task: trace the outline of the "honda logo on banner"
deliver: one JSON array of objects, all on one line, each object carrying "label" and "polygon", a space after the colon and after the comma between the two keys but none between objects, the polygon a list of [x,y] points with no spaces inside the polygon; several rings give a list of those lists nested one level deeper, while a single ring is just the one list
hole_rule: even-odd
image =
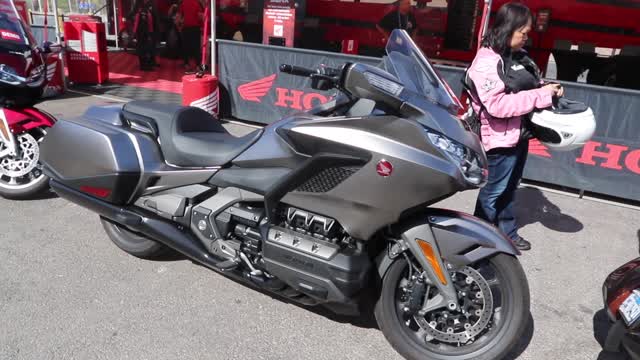
[{"label": "honda logo on banner", "polygon": [[640,149],[632,149],[627,146],[612,144],[605,144],[594,141],[590,141],[584,146],[582,154],[576,161],[577,163],[620,171],[627,170],[640,175]]},{"label": "honda logo on banner", "polygon": [[552,157],[548,150],[548,148],[538,140],[536,139],[532,139],[529,143],[529,147],[528,152],[533,155],[537,156],[550,158]]},{"label": "honda logo on banner", "polygon": [[[306,92],[301,90],[277,87],[275,89],[276,100],[273,105],[280,107],[298,110],[308,110],[318,105],[328,102],[330,97],[314,92]],[[240,96],[243,100],[251,102],[262,103],[263,98],[271,91],[275,82],[277,75],[273,74],[238,86],[237,91]]]},{"label": "honda logo on banner", "polygon": [[[614,144],[605,144],[595,141],[588,141],[582,149],[582,153],[575,161],[576,163],[618,171],[622,171],[626,170],[640,175],[640,149],[633,149],[627,146]],[[548,158],[553,158],[547,147],[536,139],[532,139],[529,143],[529,153],[536,156]]]},{"label": "honda logo on banner", "polygon": [[276,78],[276,74],[275,74],[247,83],[238,87],[238,92],[240,96],[243,100],[260,103],[262,99],[271,89],[274,83]]}]

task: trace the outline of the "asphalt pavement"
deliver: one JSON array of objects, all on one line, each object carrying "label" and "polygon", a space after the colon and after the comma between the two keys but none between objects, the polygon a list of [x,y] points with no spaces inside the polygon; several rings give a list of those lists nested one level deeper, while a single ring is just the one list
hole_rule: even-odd
[{"label": "asphalt pavement", "polygon": [[[140,260],[121,251],[106,238],[96,215],[51,194],[33,201],[11,201],[0,199],[0,273],[0,359],[358,359],[400,359],[371,321],[338,317],[319,310],[313,311],[275,299],[246,287],[184,259],[157,261]],[[517,194],[519,218],[522,224],[521,235],[533,243],[533,249],[519,257],[527,273],[532,299],[532,319],[526,335],[513,353],[513,359],[610,359],[619,357],[602,355],[599,341],[608,326],[602,310],[601,284],[609,272],[625,262],[639,256],[639,214],[636,210],[523,186]],[[67,98],[44,102],[39,106],[59,117],[79,115],[88,105],[113,102],[106,98],[70,94]],[[467,192],[455,196],[437,205],[472,212],[476,193]],[[234,131],[242,131],[240,126],[232,126]]]}]

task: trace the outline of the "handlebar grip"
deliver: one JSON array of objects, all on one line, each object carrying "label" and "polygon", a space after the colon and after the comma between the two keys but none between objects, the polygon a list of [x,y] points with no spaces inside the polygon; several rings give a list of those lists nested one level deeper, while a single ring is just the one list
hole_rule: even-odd
[{"label": "handlebar grip", "polygon": [[316,73],[316,71],[311,69],[309,69],[302,67],[285,64],[281,64],[283,65],[280,65],[280,71],[286,73],[299,76],[303,76],[308,77],[312,75],[310,74]]}]

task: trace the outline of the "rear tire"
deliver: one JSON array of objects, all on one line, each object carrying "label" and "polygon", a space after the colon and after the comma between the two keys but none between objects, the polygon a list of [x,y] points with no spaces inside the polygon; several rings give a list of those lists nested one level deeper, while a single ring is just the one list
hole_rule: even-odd
[{"label": "rear tire", "polygon": [[134,256],[145,259],[155,259],[166,256],[171,252],[171,249],[162,244],[148,238],[143,235],[133,232],[124,227],[105,218],[101,217],[101,222],[106,233],[114,244],[124,251]]},{"label": "rear tire", "polygon": [[[391,265],[384,277],[380,297],[376,305],[375,314],[379,326],[386,338],[395,350],[407,359],[436,359],[440,360],[459,359],[470,359],[495,360],[504,358],[517,344],[526,328],[530,306],[530,298],[528,284],[523,269],[515,257],[504,254],[499,254],[487,260],[500,276],[500,281],[503,286],[503,303],[499,321],[492,320],[493,326],[485,335],[481,336],[472,344],[459,347],[452,345],[450,351],[442,348],[426,346],[426,341],[420,342],[415,338],[407,334],[408,326],[401,321],[398,314],[397,299],[397,293],[398,285],[405,276],[408,267],[404,258],[400,257]],[[492,318],[496,316],[494,312]]]}]

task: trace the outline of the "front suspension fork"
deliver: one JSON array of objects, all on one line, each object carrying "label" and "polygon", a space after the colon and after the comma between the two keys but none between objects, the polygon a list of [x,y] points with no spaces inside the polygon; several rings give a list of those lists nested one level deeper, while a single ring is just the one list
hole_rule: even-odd
[{"label": "front suspension fork", "polygon": [[6,156],[17,156],[20,149],[13,133],[13,132],[8,123],[4,109],[0,107],[0,141],[5,145],[5,149],[0,151],[0,158],[4,158]]},{"label": "front suspension fork", "polygon": [[433,310],[445,307],[451,311],[457,310],[459,306],[457,291],[454,286],[450,275],[448,266],[443,261],[439,250],[433,238],[428,239],[408,237],[409,234],[404,234],[402,239],[398,240],[392,250],[393,255],[399,254],[405,251],[410,251],[414,256],[416,260],[422,268],[427,278],[431,285],[437,287],[439,291],[437,295],[430,299],[426,299],[420,312],[424,314]]}]

